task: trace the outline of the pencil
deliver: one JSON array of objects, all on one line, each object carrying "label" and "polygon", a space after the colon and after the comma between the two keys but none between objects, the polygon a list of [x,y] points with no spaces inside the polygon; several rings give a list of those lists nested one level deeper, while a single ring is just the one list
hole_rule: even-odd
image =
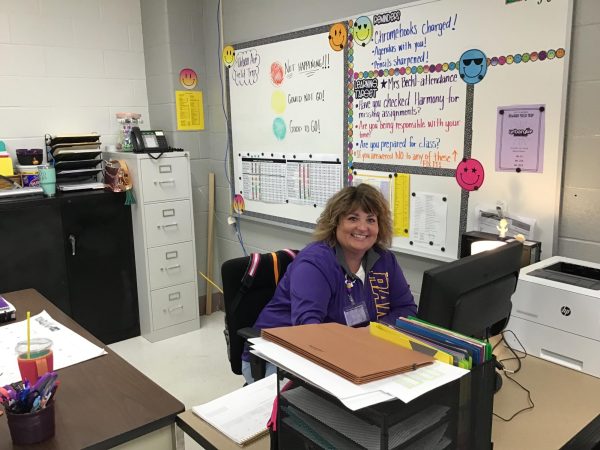
[{"label": "pencil", "polygon": [[198,273],[207,281],[213,286],[221,293],[223,294],[223,290],[217,285],[212,281],[205,275],[201,272],[199,271]]}]

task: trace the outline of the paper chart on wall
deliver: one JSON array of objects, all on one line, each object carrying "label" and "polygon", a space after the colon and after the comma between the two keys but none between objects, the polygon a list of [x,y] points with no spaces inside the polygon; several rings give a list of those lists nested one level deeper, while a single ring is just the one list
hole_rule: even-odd
[{"label": "paper chart on wall", "polygon": [[[106,354],[107,352],[53,319],[45,310],[30,318],[30,334],[32,339],[42,337],[51,339],[53,344],[54,371]],[[15,350],[17,342],[27,339],[27,325],[25,320],[0,327],[0,386],[21,380]]]},{"label": "paper chart on wall", "polygon": [[323,207],[328,199],[342,187],[342,163],[337,155],[327,154],[291,153],[293,154],[272,153],[267,156],[263,153],[254,153],[249,152],[237,156],[236,163],[241,166],[241,188],[239,192],[244,197],[246,204],[252,205],[252,201],[282,206],[287,204],[302,205],[314,207]]},{"label": "paper chart on wall", "polygon": [[409,219],[410,199],[409,195],[410,181],[410,174],[380,172],[363,170],[354,170],[352,177],[352,184],[356,186],[362,183],[366,183],[378,189],[387,201],[392,216],[393,228],[393,236],[409,237]]},{"label": "paper chart on wall", "polygon": [[442,194],[419,192],[413,192],[412,195],[410,219],[410,234],[411,240],[416,246],[441,247],[446,246],[447,208],[447,203],[446,196]]},{"label": "paper chart on wall", "polygon": [[354,171],[352,185],[357,186],[363,183],[371,185],[380,191],[386,200],[391,211],[393,210],[394,198],[394,178],[392,174],[372,172],[368,171]]}]

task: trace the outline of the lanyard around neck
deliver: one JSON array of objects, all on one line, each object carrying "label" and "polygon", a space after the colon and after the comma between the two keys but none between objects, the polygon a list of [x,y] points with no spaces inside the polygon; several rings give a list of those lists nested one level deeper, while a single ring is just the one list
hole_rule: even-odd
[{"label": "lanyard around neck", "polygon": [[356,304],[352,294],[352,288],[353,288],[356,281],[356,279],[354,278],[349,277],[348,274],[345,274],[345,284],[349,301],[352,305]]}]

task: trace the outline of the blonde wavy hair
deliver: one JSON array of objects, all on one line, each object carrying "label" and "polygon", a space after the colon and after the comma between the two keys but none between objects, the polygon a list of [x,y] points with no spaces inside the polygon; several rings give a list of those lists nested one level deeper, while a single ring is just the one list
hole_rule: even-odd
[{"label": "blonde wavy hair", "polygon": [[392,234],[392,222],[390,210],[387,201],[377,189],[367,184],[363,183],[356,186],[349,186],[342,189],[332,196],[327,203],[317,222],[313,237],[316,241],[324,241],[333,247],[337,243],[336,234],[337,227],[343,217],[359,209],[367,213],[377,215],[379,230],[376,245],[386,249],[391,244]]}]

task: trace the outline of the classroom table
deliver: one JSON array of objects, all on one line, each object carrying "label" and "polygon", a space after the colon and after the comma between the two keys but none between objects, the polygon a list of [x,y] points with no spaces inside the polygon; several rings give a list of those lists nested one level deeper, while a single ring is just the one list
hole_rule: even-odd
[{"label": "classroom table", "polygon": [[[494,450],[515,449],[558,449],[565,444],[600,413],[600,379],[533,356],[527,356],[522,362],[522,369],[514,375],[509,375],[530,390],[535,407],[518,415],[509,422],[505,422],[494,416],[492,426],[492,437],[494,444]],[[501,390],[494,397],[494,412],[506,418],[527,405],[527,394],[514,383],[503,376],[503,384]],[[495,352],[500,360],[511,355],[506,347],[499,345]],[[508,369],[516,369],[516,363],[512,361],[504,363]]]},{"label": "classroom table", "polygon": [[[1,294],[17,308],[17,320],[25,319],[27,310],[34,315],[46,310],[51,317],[105,350],[108,354],[58,370],[60,385],[55,402],[55,436],[40,444],[17,447],[21,449],[52,450],[106,449],[116,447],[120,449],[160,450],[176,448],[176,416],[185,410],[183,404],[115,353],[33,289]],[[5,414],[0,419],[0,450],[13,449]]]}]

